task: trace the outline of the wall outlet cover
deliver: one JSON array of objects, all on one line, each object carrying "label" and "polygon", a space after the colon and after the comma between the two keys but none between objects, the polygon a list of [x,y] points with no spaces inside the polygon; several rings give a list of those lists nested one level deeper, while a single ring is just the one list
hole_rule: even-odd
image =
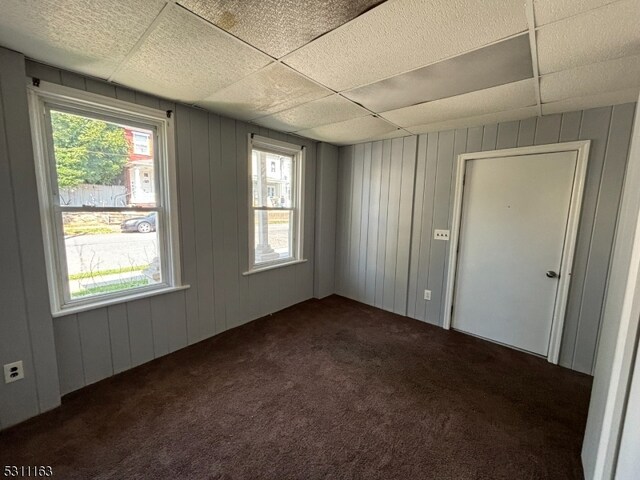
[{"label": "wall outlet cover", "polygon": [[22,361],[18,361],[4,365],[4,371],[5,383],[10,383],[24,378],[24,370]]},{"label": "wall outlet cover", "polygon": [[434,239],[439,240],[448,241],[449,239],[449,230],[444,230],[436,229],[434,232]]}]

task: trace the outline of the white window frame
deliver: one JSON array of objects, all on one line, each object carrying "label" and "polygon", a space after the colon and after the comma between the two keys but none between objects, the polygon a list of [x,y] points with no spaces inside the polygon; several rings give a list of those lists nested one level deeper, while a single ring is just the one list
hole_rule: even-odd
[{"label": "white window frame", "polygon": [[[38,191],[51,310],[53,316],[57,317],[133,300],[189,288],[181,283],[181,276],[176,174],[174,120],[168,117],[167,112],[125,102],[95,94],[41,81],[39,87],[27,85]],[[158,157],[155,177],[157,206],[147,210],[158,211],[159,221],[165,227],[158,231],[159,253],[163,275],[162,283],[111,293],[76,299],[71,299],[69,295],[64,240],[59,215],[56,211],[57,187],[54,183],[55,159],[50,141],[50,119],[46,116],[50,107],[88,113],[89,117],[111,119],[115,118],[127,124],[150,126],[154,132],[154,154]],[[103,211],[127,210],[121,207],[81,207],[85,210]],[[136,206],[135,210],[146,210]]]},{"label": "white window frame", "polygon": [[[249,270],[242,275],[246,275],[305,262],[303,255],[304,212],[305,156],[305,147],[264,137],[254,134],[248,134],[248,173],[247,177],[248,183],[248,262]],[[263,151],[277,155],[292,156],[292,174],[294,178],[292,182],[293,191],[291,196],[292,202],[291,207],[254,207],[253,202],[252,157],[254,148]],[[255,212],[261,210],[272,211],[291,211],[293,227],[291,245],[293,251],[290,257],[275,260],[268,262],[255,263]]]}]

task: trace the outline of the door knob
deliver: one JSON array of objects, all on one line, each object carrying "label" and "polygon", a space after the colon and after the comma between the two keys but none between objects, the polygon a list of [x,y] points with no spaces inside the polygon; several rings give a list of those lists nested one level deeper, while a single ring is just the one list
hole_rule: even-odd
[{"label": "door knob", "polygon": [[546,272],[546,276],[549,278],[559,278],[559,274],[556,272],[551,270]]}]

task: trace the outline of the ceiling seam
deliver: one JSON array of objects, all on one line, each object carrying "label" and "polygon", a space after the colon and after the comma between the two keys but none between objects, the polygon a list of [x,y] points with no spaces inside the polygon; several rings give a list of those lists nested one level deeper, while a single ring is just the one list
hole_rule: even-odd
[{"label": "ceiling seam", "polygon": [[540,85],[540,80],[538,60],[536,35],[535,26],[535,16],[533,4],[533,0],[526,0],[526,12],[527,22],[529,29],[529,39],[531,51],[532,63],[535,82],[535,91],[537,104],[538,116],[542,117],[542,107]]},{"label": "ceiling seam", "polygon": [[558,23],[562,22],[587,14],[596,10],[603,9],[617,3],[623,3],[629,0],[612,0],[611,2],[601,5],[582,11],[576,13],[541,25],[535,27],[536,31]]},{"label": "ceiling seam", "polygon": [[122,68],[141,47],[162,19],[174,6],[174,1],[167,1],[151,23],[143,33],[142,35],[133,46],[112,72],[107,79],[108,82],[113,82],[115,75],[119,73]]}]

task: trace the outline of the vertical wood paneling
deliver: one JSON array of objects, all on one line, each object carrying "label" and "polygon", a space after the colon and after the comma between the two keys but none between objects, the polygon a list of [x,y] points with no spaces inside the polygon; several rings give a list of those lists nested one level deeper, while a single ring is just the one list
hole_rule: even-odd
[{"label": "vertical wood paneling", "polygon": [[[398,184],[403,195],[406,188],[403,176],[399,184],[395,162],[398,155],[397,138],[392,152],[389,140],[383,142],[379,188],[375,163],[375,143],[371,144],[372,158],[368,204],[358,208],[358,224],[368,215],[368,236],[371,236],[372,219],[377,218],[376,261],[371,263],[371,249],[367,250],[367,267],[374,271],[376,284],[372,301],[367,285],[370,275],[365,276],[365,296],[359,300],[390,310],[390,295],[394,297],[394,310],[414,318],[441,325],[443,316],[444,286],[447,280],[447,266],[450,243],[433,240],[433,230],[437,228],[451,228],[456,161],[459,153],[491,150],[589,139],[592,143],[566,318],[561,350],[560,364],[590,374],[597,344],[602,305],[605,292],[618,207],[627,157],[635,103],[584,111],[469,128],[412,137],[417,143],[411,228],[402,221],[395,221],[404,211],[398,204]],[[341,186],[352,190],[339,193],[338,210],[351,208],[351,203],[355,198],[352,182]],[[344,256],[343,247],[358,253],[364,244],[360,242],[355,246],[350,236],[341,236],[337,252],[338,258]],[[348,216],[342,214],[338,219],[338,231],[356,231]],[[401,271],[404,260],[410,254],[409,273]],[[430,289],[432,301],[423,301],[424,289]],[[410,231],[411,241],[407,244],[400,239]],[[391,278],[388,270],[394,266],[396,274]],[[402,305],[402,298],[406,294],[406,306]]]},{"label": "vertical wood paneling", "polygon": [[125,304],[119,304],[108,307],[108,318],[110,335],[112,364],[114,373],[119,373],[131,368],[131,354],[129,340],[129,330],[127,316],[127,309]]},{"label": "vertical wood paneling", "polygon": [[[197,262],[195,240],[195,225],[193,191],[192,184],[193,180],[191,157],[190,126],[190,109],[179,104],[176,108],[176,122],[177,176],[180,200],[179,202],[180,218],[181,264],[183,281],[188,284],[196,286],[197,278]],[[197,288],[189,288],[186,293],[186,315],[188,343],[194,343],[198,338],[198,295]]]},{"label": "vertical wood paneling", "polygon": [[316,150],[316,183],[317,187],[315,205],[315,225],[314,260],[315,264],[314,273],[314,298],[323,298],[335,292],[335,285],[336,273],[334,267],[334,263],[336,256],[336,222],[338,187],[338,147],[324,143],[319,143]]},{"label": "vertical wood paneling", "polygon": [[388,225],[389,205],[390,174],[391,168],[391,140],[385,140],[382,145],[381,176],[381,182],[379,210],[377,259],[375,300],[374,305],[382,309],[384,296],[385,280],[385,269],[387,250],[388,250],[386,241]]},{"label": "vertical wood paneling", "polygon": [[498,135],[496,147],[498,149],[502,149],[515,148],[517,145],[517,141],[518,133],[520,122],[518,121],[512,121],[498,124]]},{"label": "vertical wood paneling", "polygon": [[224,244],[221,257],[223,262],[225,283],[225,311],[227,328],[231,328],[240,324],[239,309],[240,296],[239,292],[238,271],[238,226],[236,190],[237,186],[236,167],[236,148],[235,144],[236,132],[236,121],[221,117],[221,159],[222,165],[220,182],[217,186],[222,189],[224,201],[222,228],[224,232]]},{"label": "vertical wood paneling", "polygon": [[127,312],[132,366],[136,366],[154,359],[153,331],[151,319],[151,311],[149,299],[143,299],[127,303]]},{"label": "vertical wood paneling", "polygon": [[578,140],[579,136],[582,117],[582,112],[580,111],[578,112],[574,112],[566,113],[562,114],[561,126],[560,133],[559,142],[566,142]]},{"label": "vertical wood paneling", "polygon": [[113,374],[108,316],[106,307],[81,313],[77,317],[82,353],[82,360],[84,367],[84,383],[88,385],[96,382]]},{"label": "vertical wood paneling", "polygon": [[[426,135],[417,136],[417,144],[414,195],[413,196],[413,224],[412,229],[414,238],[422,238],[422,217],[424,205],[426,170]],[[407,303],[407,316],[416,318],[416,306],[418,300],[424,298],[418,294],[419,287],[417,282],[419,270],[420,256],[423,241],[411,241],[411,247],[409,273],[409,287]]]},{"label": "vertical wood paneling", "polygon": [[367,241],[367,258],[365,288],[365,294],[364,301],[369,304],[375,304],[376,283],[376,279],[378,267],[378,239],[380,208],[380,198],[382,175],[382,141],[377,141],[372,144],[371,155],[370,189],[369,195],[370,199],[369,206]]},{"label": "vertical wood paneling", "polygon": [[[13,199],[14,223],[0,228],[14,228],[19,249],[11,253],[20,258],[24,298],[31,351],[29,356],[21,356],[27,367],[31,366],[37,390],[36,400],[39,410],[44,411],[59,405],[60,396],[53,327],[48,298],[44,251],[42,241],[42,231],[39,216],[39,204],[36,192],[36,179],[25,85],[25,64],[22,55],[2,49],[0,53],[0,93],[2,104],[5,158],[2,163],[8,162]],[[15,388],[16,394],[29,385]],[[24,398],[25,406],[33,400]],[[16,345],[22,340],[16,338]]]},{"label": "vertical wood paneling", "polygon": [[[452,164],[454,143],[454,130],[438,133],[437,163],[434,196],[433,223],[432,231],[436,229],[443,229],[448,228]],[[447,241],[433,240],[433,234],[431,234],[432,245],[429,258],[429,288],[432,292],[431,301],[427,301],[425,321],[439,325],[441,316],[444,270]],[[484,143],[495,145],[497,133],[497,124],[494,128],[490,128]]]},{"label": "vertical wood paneling", "polygon": [[209,337],[215,333],[215,324],[211,299],[214,295],[214,272],[212,242],[211,205],[211,192],[209,164],[209,137],[208,114],[203,111],[191,111],[190,116],[190,130],[189,128],[191,151],[194,235],[195,239],[196,273],[197,282],[192,288],[197,289],[198,311],[197,333],[191,337],[196,341]]},{"label": "vertical wood paneling", "polygon": [[576,337],[582,313],[581,308],[593,232],[593,227],[597,205],[599,188],[601,180],[608,132],[611,118],[611,107],[606,107],[584,111],[579,139],[591,139],[591,144],[581,214],[575,250],[571,284],[569,290],[560,360],[560,365],[573,365],[576,348]]},{"label": "vertical wood paneling", "polygon": [[77,315],[70,315],[56,319],[54,332],[57,362],[59,371],[60,391],[63,395],[78,389],[85,385],[83,356],[78,325]]},{"label": "vertical wood paneling", "polygon": [[417,143],[417,137],[413,136],[403,138],[402,169],[401,176],[398,233],[398,252],[396,260],[395,285],[394,312],[406,316],[407,308],[409,267],[411,243],[411,231],[413,208],[413,196],[415,176],[415,167]]},{"label": "vertical wood paneling", "polygon": [[494,125],[489,125],[485,126],[483,130],[482,149],[484,151],[488,151],[495,150],[496,146],[498,130],[498,124]]},{"label": "vertical wood paneling", "polygon": [[366,277],[368,257],[368,233],[369,235],[370,205],[369,198],[371,187],[371,163],[372,145],[369,143],[364,145],[363,160],[362,200],[361,207],[362,212],[360,226],[360,240],[358,270],[358,278],[357,282],[358,288],[358,298],[364,301],[366,297]]},{"label": "vertical wood paneling", "polygon": [[[236,227],[237,252],[248,252],[248,232],[249,228],[248,195],[248,139],[250,131],[247,125],[242,122],[236,122],[235,141],[235,190],[234,194]],[[234,326],[240,325],[246,322],[249,318],[247,302],[242,300],[248,297],[249,277],[241,275],[248,270],[248,254],[236,253],[235,258],[235,274],[238,290],[236,320]],[[272,305],[267,299],[267,309]]]},{"label": "vertical wood paneling", "polygon": [[607,140],[604,163],[592,236],[587,268],[585,274],[584,292],[582,300],[580,320],[577,336],[573,367],[581,372],[592,372],[600,319],[603,305],[615,228],[631,136],[631,132],[635,110],[630,104],[613,107],[610,128],[610,134]]},{"label": "vertical wood paneling", "polygon": [[[0,365],[23,359],[25,370],[33,371],[31,341],[28,326],[26,304],[19,252],[20,242],[16,230],[16,216],[10,175],[11,174],[5,124],[11,121],[10,113],[4,106],[4,98],[6,94],[0,81],[0,226],[0,264],[4,273],[0,277],[0,294],[2,301],[2,333],[0,337]],[[0,429],[25,419],[38,412],[36,377],[27,375],[23,381],[8,385],[0,380]],[[0,80],[7,60],[0,49]],[[12,387],[11,394],[8,387]]]},{"label": "vertical wood paneling", "polygon": [[401,187],[403,160],[403,154],[404,142],[402,138],[391,140],[391,155],[389,189],[389,206],[387,216],[387,233],[386,238],[387,252],[385,260],[384,279],[384,286],[382,308],[389,311],[394,311],[395,301],[396,279],[396,271],[398,252],[399,219],[400,211]]},{"label": "vertical wood paneling", "polygon": [[211,247],[214,253],[213,266],[214,289],[211,299],[213,301],[215,332],[219,333],[227,329],[225,304],[225,295],[226,289],[224,261],[222,253],[225,245],[223,206],[225,201],[223,184],[225,183],[223,176],[221,142],[222,144],[221,127],[221,118],[217,115],[209,114],[208,124],[209,128],[209,183],[211,187],[210,200],[210,212],[212,233],[211,237],[212,243]]},{"label": "vertical wood paneling", "polygon": [[534,144],[535,133],[537,121],[535,117],[521,121],[518,136],[517,146],[519,147],[530,146]]},{"label": "vertical wood paneling", "polygon": [[188,342],[187,338],[185,308],[185,292],[181,291],[162,296],[165,300],[165,306],[166,310],[164,314],[168,319],[167,331],[169,352],[173,352],[187,346]]},{"label": "vertical wood paneling", "polygon": [[360,144],[355,146],[354,150],[352,183],[351,192],[351,228],[350,239],[351,245],[349,259],[348,290],[350,298],[358,299],[358,278],[360,257],[361,223],[362,194],[363,182],[364,158],[364,145]]},{"label": "vertical wood paneling", "polygon": [[554,143],[558,143],[559,139],[562,116],[559,114],[553,115],[538,117],[535,134],[534,144],[538,145]]}]

